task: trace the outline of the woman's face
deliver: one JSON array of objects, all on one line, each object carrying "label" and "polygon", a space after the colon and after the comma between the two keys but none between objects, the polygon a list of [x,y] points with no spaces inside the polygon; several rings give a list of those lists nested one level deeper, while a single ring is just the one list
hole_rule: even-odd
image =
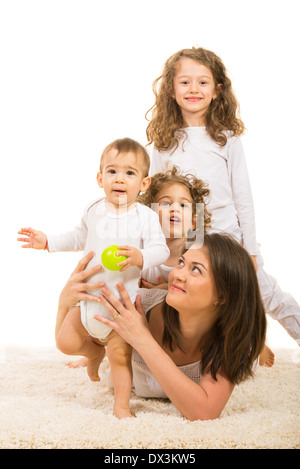
[{"label": "woman's face", "polygon": [[216,311],[216,305],[218,305],[218,294],[216,289],[207,248],[194,245],[179,258],[178,263],[169,274],[169,287],[168,294],[166,298],[166,302],[180,312],[186,311],[191,313],[208,312]]},{"label": "woman's face", "polygon": [[192,198],[189,190],[185,185],[178,183],[171,184],[173,185],[167,184],[162,187],[157,196],[155,202],[157,205],[156,210],[158,211],[159,219],[164,234],[167,239],[174,238],[186,238],[188,230],[193,228],[193,221]]}]

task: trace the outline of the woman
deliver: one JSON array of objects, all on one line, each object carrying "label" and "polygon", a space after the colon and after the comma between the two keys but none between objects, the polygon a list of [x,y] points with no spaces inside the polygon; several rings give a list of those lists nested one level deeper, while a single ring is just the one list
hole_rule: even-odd
[{"label": "woman", "polygon": [[[266,318],[258,287],[256,273],[250,257],[243,247],[228,236],[214,234],[206,235],[203,246],[194,245],[183,254],[169,276],[169,290],[165,293],[160,290],[147,290],[146,296],[153,295],[153,302],[145,317],[140,295],[137,299],[136,306],[132,304],[123,285],[118,285],[124,306],[106,288],[101,289],[106,297],[100,294],[100,299],[112,315],[112,320],[95,316],[99,321],[110,326],[124,338],[134,349],[132,362],[133,370],[133,381],[138,395],[150,397],[168,397],[183,416],[190,420],[198,420],[213,419],[219,417],[236,384],[251,376],[253,364],[258,357],[264,345],[266,329]],[[81,283],[93,272],[83,271],[86,260],[82,260],[60,296],[58,322],[63,320],[71,304],[85,293],[78,293],[95,286]]]}]

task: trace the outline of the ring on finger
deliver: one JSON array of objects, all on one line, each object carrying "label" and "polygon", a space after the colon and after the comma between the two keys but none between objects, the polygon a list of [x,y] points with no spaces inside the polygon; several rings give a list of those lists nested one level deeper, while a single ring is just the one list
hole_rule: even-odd
[{"label": "ring on finger", "polygon": [[121,315],[117,312],[116,311],[113,315],[113,319],[115,319],[119,317]]}]

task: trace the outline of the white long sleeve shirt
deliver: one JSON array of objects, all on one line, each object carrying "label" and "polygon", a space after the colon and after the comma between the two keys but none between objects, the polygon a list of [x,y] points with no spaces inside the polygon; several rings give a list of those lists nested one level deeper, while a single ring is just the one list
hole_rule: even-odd
[{"label": "white long sleeve shirt", "polygon": [[173,152],[169,151],[161,152],[154,148],[152,153],[150,174],[153,175],[158,172],[164,172],[170,169],[175,165],[184,173],[190,173],[208,184],[210,191],[210,199],[207,206],[212,215],[211,229],[207,232],[225,232],[231,234],[241,242],[251,255],[258,255],[258,249],[256,239],[256,232],[253,200],[245,157],[240,137],[228,137],[226,145],[222,147],[211,139],[204,127],[189,127],[184,129],[187,135],[187,139],[181,141],[178,148]]},{"label": "white long sleeve shirt", "polygon": [[96,251],[96,255],[101,257],[102,251],[107,247],[114,244],[121,245],[129,245],[137,248],[141,250],[143,257],[143,269],[159,265],[167,260],[169,256],[169,250],[159,222],[158,215],[148,207],[138,203],[131,209],[123,213],[119,214],[108,211],[104,198],[101,198],[89,205],[85,210],[81,220],[81,223],[72,230],[62,234],[47,236],[49,252],[68,251],[78,251],[83,250],[87,253],[92,250]]}]

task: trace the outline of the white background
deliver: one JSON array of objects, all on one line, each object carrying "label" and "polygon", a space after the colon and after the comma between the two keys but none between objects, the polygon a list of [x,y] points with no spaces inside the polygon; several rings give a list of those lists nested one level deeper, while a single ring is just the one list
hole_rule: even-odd
[{"label": "white background", "polygon": [[[78,0],[2,0],[0,5],[1,83],[0,125],[1,133],[1,338],[2,344],[36,345],[54,345],[54,327],[58,295],[82,253],[50,253],[22,249],[16,240],[18,228],[30,226],[48,233],[58,233],[71,228],[79,222],[84,206],[99,195],[96,179],[100,155],[104,146],[116,138],[128,136],[146,144],[146,111],[153,105],[152,82],[160,73],[166,59],[179,49],[195,46],[208,48],[220,55],[228,70],[241,107],[241,116],[247,127],[244,143],[256,209],[257,233],[267,271],[277,278],[282,288],[290,292],[299,300],[299,169],[299,28],[297,0],[216,0],[212,2],[197,0],[106,1]],[[295,346],[282,327],[271,323],[271,345]]]}]

